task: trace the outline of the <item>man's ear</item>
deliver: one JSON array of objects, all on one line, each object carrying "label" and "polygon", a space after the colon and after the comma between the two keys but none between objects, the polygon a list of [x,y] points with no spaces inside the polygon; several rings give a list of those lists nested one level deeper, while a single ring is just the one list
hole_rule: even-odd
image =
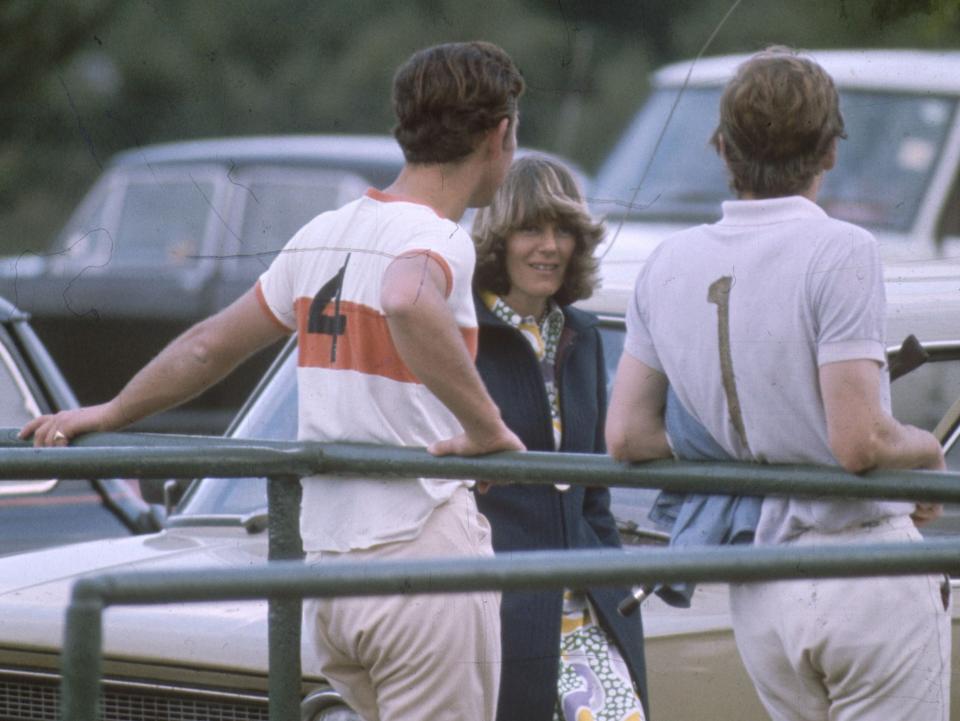
[{"label": "man's ear", "polygon": [[837,138],[834,138],[831,142],[821,162],[821,167],[823,171],[829,171],[835,166],[837,159]]},{"label": "man's ear", "polygon": [[490,129],[485,140],[489,156],[496,157],[499,153],[509,150],[509,145],[512,141],[512,134],[511,118],[505,117],[499,121],[497,125]]}]

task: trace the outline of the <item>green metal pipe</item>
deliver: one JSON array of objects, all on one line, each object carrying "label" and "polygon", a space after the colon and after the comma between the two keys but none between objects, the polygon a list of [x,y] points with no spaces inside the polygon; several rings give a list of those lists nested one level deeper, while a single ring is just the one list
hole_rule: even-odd
[{"label": "green metal pipe", "polygon": [[63,653],[61,659],[62,682],[60,700],[60,717],[62,721],[97,721],[99,717],[99,695],[102,660],[102,625],[104,605],[102,585],[95,584],[91,593],[91,586],[80,581],[74,587],[72,598],[67,610]]},{"label": "green metal pipe", "polygon": [[588,550],[511,553],[492,558],[458,558],[396,562],[332,563],[306,569],[301,563],[286,561],[239,569],[121,572],[97,576],[103,585],[105,601],[112,604],[155,604],[181,601],[246,600],[268,597],[310,597],[459,592],[494,589],[521,590],[688,581],[707,582],[746,582],[781,579],[960,572],[960,541],[951,539],[909,543],[804,547],[714,547],[695,550],[653,549],[633,552]]},{"label": "green metal pipe", "polygon": [[[300,721],[301,661],[300,655],[302,599],[298,597],[284,597],[270,596],[268,603],[268,635],[269,675],[268,680],[269,716],[271,721]],[[268,557],[270,562],[284,561],[288,563],[303,560],[302,540],[299,531],[299,512],[301,497],[301,485],[298,477],[280,477],[268,479],[269,529],[269,546]]]},{"label": "green metal pipe", "polygon": [[[876,471],[861,477],[828,467],[739,463],[701,463],[662,461],[625,466],[601,455],[524,452],[494,454],[480,458],[434,457],[422,449],[350,444],[250,441],[232,439],[195,437],[191,446],[180,435],[172,445],[156,446],[157,435],[143,445],[138,434],[94,434],[77,440],[70,448],[28,449],[22,441],[0,442],[0,477],[24,479],[111,477],[271,476],[286,475],[301,476],[319,472],[376,475],[386,477],[420,476],[518,481],[528,483],[567,483],[664,489],[683,492],[899,499],[913,501],[960,502],[960,472],[933,473],[920,471]],[[107,436],[108,446],[94,445],[101,435]],[[0,438],[11,431],[0,429]]]}]

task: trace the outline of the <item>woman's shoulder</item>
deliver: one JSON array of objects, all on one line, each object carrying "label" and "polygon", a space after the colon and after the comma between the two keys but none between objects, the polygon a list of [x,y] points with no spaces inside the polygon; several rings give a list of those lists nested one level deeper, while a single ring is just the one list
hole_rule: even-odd
[{"label": "woman's shoulder", "polygon": [[599,321],[598,317],[590,312],[582,310],[571,305],[568,305],[561,308],[565,318],[565,324],[575,330],[584,330],[598,326]]}]

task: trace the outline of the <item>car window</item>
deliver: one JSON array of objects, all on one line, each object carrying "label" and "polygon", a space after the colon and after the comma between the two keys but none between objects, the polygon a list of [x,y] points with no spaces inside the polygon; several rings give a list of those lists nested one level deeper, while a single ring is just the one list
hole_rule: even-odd
[{"label": "car window", "polygon": [[195,255],[201,255],[209,223],[225,216],[221,198],[216,194],[217,184],[208,169],[196,168],[194,172],[187,168],[174,170],[160,169],[153,172],[112,170],[93,189],[61,232],[56,245],[64,251],[53,259],[53,267],[70,272],[79,264],[92,271],[115,263],[149,266],[196,263]]},{"label": "car window", "polygon": [[[40,415],[40,408],[31,393],[22,372],[15,362],[13,353],[4,344],[0,344],[0,426],[18,428],[36,416]],[[6,341],[5,334],[1,338]]]},{"label": "car window", "polygon": [[201,252],[214,192],[214,184],[210,181],[186,180],[134,181],[127,188],[113,243],[111,262],[130,262],[142,265],[188,264],[196,262],[193,257]]},{"label": "car window", "polygon": [[895,417],[902,422],[917,426],[932,431],[956,399],[960,397],[960,365],[955,361],[928,363],[921,366],[895,381],[891,386],[892,404]]},{"label": "car window", "polygon": [[596,178],[592,192],[595,202],[616,215],[632,204],[626,214],[698,222],[717,218],[720,202],[731,197],[723,164],[708,143],[716,123],[719,89],[688,89],[684,91],[674,111],[673,106],[677,99],[677,88],[654,90],[638,115],[608,157]]},{"label": "car window", "polygon": [[[270,173],[252,173],[249,182],[241,175],[234,182],[243,188],[244,209],[239,242],[239,253],[269,253],[278,251],[301,227],[318,214],[335,208],[362,195],[369,185],[356,175],[323,171],[286,170]],[[267,255],[266,260],[270,260],[273,256]]]},{"label": "car window", "polygon": [[[957,101],[943,97],[886,92],[842,90],[841,103],[848,139],[840,141],[838,163],[825,179],[818,201],[832,216],[874,228],[906,231],[912,224],[937,160],[942,153]],[[601,208],[608,207],[613,214],[632,201],[630,215],[693,222],[711,221],[718,216],[720,201],[731,198],[724,166],[708,141],[716,125],[721,88],[687,88],[673,111],[678,88],[656,89],[600,170],[593,193]]]},{"label": "car window", "polygon": [[607,376],[607,395],[609,399],[615,374],[623,349],[625,338],[625,328],[622,321],[603,321],[600,328]]},{"label": "car window", "polygon": [[[288,344],[284,360],[270,380],[247,410],[243,418],[231,434],[232,437],[271,440],[295,440],[297,435],[298,401],[296,379],[296,365],[297,355],[293,344]],[[230,478],[226,479],[204,479],[187,498],[180,511],[181,515],[214,515],[218,514],[243,515],[256,512],[264,508],[267,502],[266,483],[264,478],[249,479]]]}]

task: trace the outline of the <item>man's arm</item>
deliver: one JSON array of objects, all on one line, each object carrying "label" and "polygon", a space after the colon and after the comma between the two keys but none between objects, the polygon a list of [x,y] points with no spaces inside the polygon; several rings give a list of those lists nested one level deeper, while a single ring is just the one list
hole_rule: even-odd
[{"label": "man's arm", "polygon": [[[932,434],[916,427],[899,423],[882,406],[880,400],[881,369],[879,364],[870,360],[854,360],[826,364],[819,369],[820,385],[825,408],[830,448],[840,465],[854,474],[876,469],[920,469],[945,470],[944,457],[939,442]],[[934,520],[943,512],[940,504],[918,503],[912,517],[918,525]]]},{"label": "man's arm", "polygon": [[446,277],[440,264],[425,252],[400,257],[393,261],[385,273],[381,290],[381,304],[386,316],[392,339],[403,361],[418,379],[453,413],[464,428],[464,435],[435,443],[427,450],[437,455],[451,454],[474,455],[505,450],[523,450],[524,446],[502,421],[499,410],[486,390],[446,301]]},{"label": "man's arm", "polygon": [[193,326],[173,341],[131,380],[116,397],[106,403],[39,417],[26,424],[20,432],[20,438],[33,437],[36,446],[65,445],[71,438],[87,432],[116,430],[143,418],[187,401],[218,382],[250,355],[282,337],[285,331],[263,310],[252,288],[227,308]]},{"label": "man's arm", "polygon": [[621,461],[641,461],[673,457],[667,439],[663,417],[668,384],[666,376],[625,352],[619,362],[606,421],[606,442],[608,451],[614,459]]}]

